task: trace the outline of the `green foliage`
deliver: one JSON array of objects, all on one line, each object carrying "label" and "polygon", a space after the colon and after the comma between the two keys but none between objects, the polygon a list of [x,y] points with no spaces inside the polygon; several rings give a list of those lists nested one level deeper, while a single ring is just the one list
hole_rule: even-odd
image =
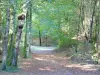
[{"label": "green foliage", "polygon": [[69,38],[68,36],[67,38],[65,38],[59,41],[59,47],[62,48],[66,48],[64,47],[69,48],[73,46],[76,46],[78,42],[77,40]]},{"label": "green foliage", "polygon": [[[34,1],[34,8],[33,6],[34,12],[33,10],[34,15],[33,18],[34,16],[33,22],[34,26],[33,24],[33,37],[38,37],[38,31],[40,30],[42,35],[44,36],[47,35],[47,36],[52,38],[54,41],[59,42],[60,39],[62,39],[62,37],[67,37],[64,35],[68,34],[68,37],[73,37],[77,34],[76,30],[77,30],[78,23],[77,23],[79,20],[76,10],[77,10],[77,2],[75,2],[71,0],[66,1],[64,0],[49,0],[51,1],[47,0],[46,1],[44,0],[36,0],[38,1]],[[65,33],[67,34],[64,34]]]}]

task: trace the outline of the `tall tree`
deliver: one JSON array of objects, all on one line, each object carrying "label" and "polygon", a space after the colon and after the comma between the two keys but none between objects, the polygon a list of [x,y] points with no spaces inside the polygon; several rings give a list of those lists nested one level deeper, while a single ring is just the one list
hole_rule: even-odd
[{"label": "tall tree", "polygon": [[28,43],[28,47],[30,47],[28,48],[30,52],[30,49],[32,42],[32,37],[31,33],[32,23],[32,0],[29,0],[28,4],[27,5],[27,17],[28,23],[27,21],[28,31],[28,37],[27,35],[28,39],[27,37],[28,41],[27,39]]},{"label": "tall tree", "polygon": [[22,14],[18,16],[18,23],[16,35],[16,39],[14,51],[14,55],[12,65],[15,67],[17,67],[17,63],[19,50],[19,46],[21,38],[23,26],[24,26],[25,15],[23,14]]},{"label": "tall tree", "polygon": [[93,34],[92,36],[93,31],[93,27],[94,23],[92,22],[94,22],[95,10],[97,2],[97,0],[93,0],[93,7],[92,14],[90,22],[90,42],[94,41],[92,40]]},{"label": "tall tree", "polygon": [[9,32],[10,20],[10,8],[9,4],[11,3],[9,3],[6,9],[6,27],[5,25],[6,28],[5,29],[3,41],[3,49],[2,47],[3,51],[2,64],[2,70],[6,70],[6,63],[7,65],[6,61],[7,57],[8,52],[7,54],[8,50],[8,40]]},{"label": "tall tree", "polygon": [[28,11],[26,14],[26,22],[25,33],[24,42],[24,46],[23,57],[26,58],[27,58],[27,57],[28,52],[27,54],[28,47],[28,40],[27,42],[28,38],[28,34],[27,36],[28,32]]},{"label": "tall tree", "polygon": [[41,47],[42,45],[42,40],[40,28],[39,29],[39,34],[38,32],[39,36],[39,43]]},{"label": "tall tree", "polygon": [[8,56],[7,61],[7,65],[10,66],[11,66],[14,54],[14,50],[15,40],[16,36],[14,35],[16,35],[15,30],[16,32],[16,28],[17,24],[16,26],[17,22],[16,15],[17,11],[16,13],[17,7],[17,0],[12,0],[14,1],[11,0],[10,4],[11,2],[11,5],[12,9],[11,7],[12,13],[11,11],[12,15],[11,13],[12,17],[11,24],[13,25],[9,27],[12,29],[12,33],[8,36],[10,36],[9,40],[10,39],[9,43],[8,47],[9,45],[8,54],[7,58]]}]

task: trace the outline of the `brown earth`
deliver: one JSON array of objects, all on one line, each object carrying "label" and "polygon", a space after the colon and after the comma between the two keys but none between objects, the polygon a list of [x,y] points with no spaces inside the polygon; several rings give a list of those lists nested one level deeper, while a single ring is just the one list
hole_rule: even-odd
[{"label": "brown earth", "polygon": [[87,64],[83,65],[77,64],[72,64],[69,60],[69,58],[62,56],[61,58],[61,56],[54,53],[48,53],[50,54],[46,53],[48,54],[32,54],[32,57],[27,59],[19,59],[19,70],[17,72],[13,72],[1,71],[0,69],[0,75],[100,75],[100,65],[95,65]]}]

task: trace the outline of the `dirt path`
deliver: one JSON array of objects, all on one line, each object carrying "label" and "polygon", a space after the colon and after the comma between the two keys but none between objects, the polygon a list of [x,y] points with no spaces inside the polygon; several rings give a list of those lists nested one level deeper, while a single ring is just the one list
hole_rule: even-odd
[{"label": "dirt path", "polygon": [[32,61],[31,59],[25,60],[24,61],[21,65],[21,67],[24,71],[28,73],[28,75],[100,75],[100,71],[98,70],[100,66],[88,65],[90,64],[86,65],[74,64],[70,64],[68,61],[68,59],[63,57],[64,58],[60,57],[56,57],[56,56],[52,54],[46,55],[40,54],[36,55],[38,54],[33,54]]},{"label": "dirt path", "polygon": [[43,54],[32,54],[32,58],[24,59],[22,59],[18,62],[20,62],[19,64],[19,68],[20,68],[18,72],[13,72],[15,73],[9,72],[2,72],[1,70],[0,75],[100,75],[100,69],[99,71],[100,66],[99,65],[95,66],[97,65],[89,65],[88,63],[88,65],[72,64],[69,62],[67,61],[69,61],[68,58],[64,57],[59,57],[55,55],[55,53],[50,52],[46,52],[46,54],[41,53]]}]

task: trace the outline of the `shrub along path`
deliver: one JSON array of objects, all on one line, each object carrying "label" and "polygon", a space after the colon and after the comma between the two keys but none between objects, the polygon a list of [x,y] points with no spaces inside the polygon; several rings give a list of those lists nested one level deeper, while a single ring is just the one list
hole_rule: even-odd
[{"label": "shrub along path", "polygon": [[25,59],[20,59],[19,62],[20,62],[19,65],[19,70],[15,72],[6,72],[2,71],[1,70],[0,75],[100,75],[100,69],[99,71],[100,65],[95,65],[87,64],[83,65],[77,64],[71,64],[73,63],[69,62],[69,58],[65,57],[55,53],[52,51],[46,51],[46,50],[42,52],[38,51],[36,52],[32,51],[33,53],[31,58]]}]

